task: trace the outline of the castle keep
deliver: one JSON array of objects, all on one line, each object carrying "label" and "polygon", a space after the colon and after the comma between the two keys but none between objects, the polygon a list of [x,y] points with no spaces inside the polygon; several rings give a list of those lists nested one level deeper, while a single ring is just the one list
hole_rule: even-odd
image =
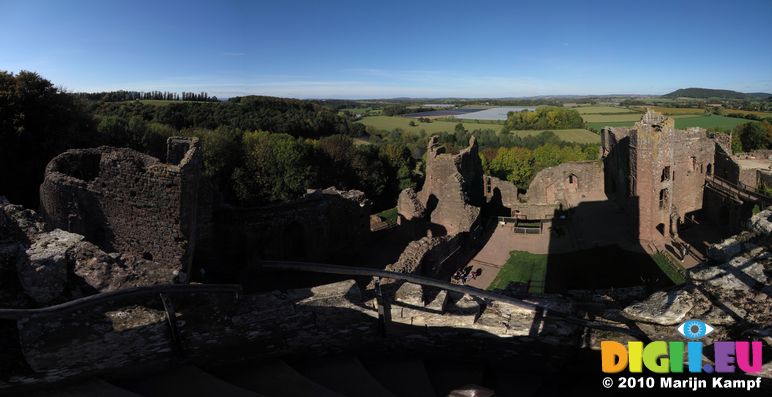
[{"label": "castle keep", "polygon": [[678,236],[678,225],[683,223],[688,213],[699,210],[703,207],[703,189],[707,175],[711,174],[714,166],[715,143],[707,137],[704,129],[696,128],[677,130],[672,119],[655,112],[648,112],[631,128],[607,128],[602,131],[602,141],[606,174],[605,179],[607,194],[624,207],[629,217],[635,236],[640,240],[652,241]]}]

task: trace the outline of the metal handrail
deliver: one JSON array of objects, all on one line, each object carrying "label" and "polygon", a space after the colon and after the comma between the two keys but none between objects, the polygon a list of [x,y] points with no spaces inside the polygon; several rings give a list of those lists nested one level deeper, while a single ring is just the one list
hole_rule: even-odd
[{"label": "metal handrail", "polygon": [[730,181],[715,175],[706,176],[706,180],[716,183],[720,185],[726,185],[742,192],[749,195],[754,195],[766,200],[772,200],[772,198],[764,193],[740,181],[736,183]]},{"label": "metal handrail", "polygon": [[[638,331],[587,320],[568,313],[564,313],[542,305],[528,302],[515,298],[463,285],[456,285],[439,280],[417,275],[365,268],[306,262],[278,261],[265,261],[260,264],[266,268],[344,275],[388,278],[470,295],[479,298],[507,303],[517,307],[532,310],[541,310],[565,321],[591,328],[622,333],[637,337],[646,337],[643,333]],[[223,284],[171,284],[164,285],[137,287],[88,296],[56,305],[41,308],[25,309],[0,309],[0,319],[16,320],[35,315],[60,314],[76,310],[83,307],[96,304],[115,299],[123,299],[136,296],[154,296],[158,298],[158,294],[201,293],[230,293],[238,295],[242,293],[241,285]]]},{"label": "metal handrail", "polygon": [[508,296],[495,293],[464,285],[458,285],[423,276],[376,269],[346,266],[309,262],[281,261],[263,261],[260,265],[266,268],[354,276],[360,276],[388,278],[460,293],[469,295],[479,298],[503,302],[522,308],[532,310],[540,310],[553,316],[558,317],[565,321],[591,328],[627,334],[636,337],[647,338],[643,332],[596,322],[577,317],[571,314],[560,312],[548,307]]},{"label": "metal handrail", "polygon": [[76,310],[82,307],[116,299],[123,299],[136,296],[141,296],[145,295],[157,298],[159,294],[200,293],[232,293],[238,295],[242,294],[242,289],[240,285],[227,284],[165,284],[167,285],[146,286],[129,288],[120,290],[91,295],[48,307],[27,309],[16,309],[0,308],[0,319],[13,320],[40,314],[61,313]]}]

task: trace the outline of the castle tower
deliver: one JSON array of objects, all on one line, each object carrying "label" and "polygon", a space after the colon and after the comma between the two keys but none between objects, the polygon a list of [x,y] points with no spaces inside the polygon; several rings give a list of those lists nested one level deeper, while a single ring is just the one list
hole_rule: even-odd
[{"label": "castle tower", "polygon": [[[683,222],[687,213],[701,209],[706,166],[714,161],[714,143],[706,137],[704,129],[694,128],[683,130],[676,129],[674,120],[656,112],[648,111],[634,127],[630,135],[629,150],[629,168],[628,189],[632,200],[627,207],[637,207],[638,238],[644,241],[667,240],[678,235],[678,225]],[[636,208],[627,208],[635,213]]]}]

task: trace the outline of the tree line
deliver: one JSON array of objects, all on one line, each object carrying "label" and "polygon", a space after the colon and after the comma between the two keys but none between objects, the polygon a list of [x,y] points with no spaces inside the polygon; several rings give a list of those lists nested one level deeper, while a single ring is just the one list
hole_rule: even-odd
[{"label": "tree line", "polygon": [[113,102],[119,102],[141,100],[187,101],[204,102],[217,102],[220,100],[215,96],[210,96],[205,92],[196,93],[192,92],[184,92],[180,93],[164,91],[151,91],[147,92],[141,91],[131,91],[120,90],[116,91],[101,92],[85,93],[74,93],[75,96],[86,99],[90,101]]},{"label": "tree line", "polygon": [[357,188],[363,190],[381,208],[393,206],[400,188],[413,185],[415,161],[404,146],[390,144],[355,146],[353,138],[364,132],[364,126],[352,122],[319,103],[268,97],[251,97],[233,98],[225,102],[182,102],[159,106],[133,101],[124,102],[90,101],[83,96],[66,93],[38,74],[25,71],[15,74],[0,71],[0,193],[13,201],[35,209],[39,204],[38,190],[47,163],[55,156],[68,149],[106,145],[131,148],[160,158],[164,158],[166,138],[175,135],[199,136],[203,140],[205,172],[220,189],[226,200],[235,205],[258,205],[297,198],[309,187]]}]

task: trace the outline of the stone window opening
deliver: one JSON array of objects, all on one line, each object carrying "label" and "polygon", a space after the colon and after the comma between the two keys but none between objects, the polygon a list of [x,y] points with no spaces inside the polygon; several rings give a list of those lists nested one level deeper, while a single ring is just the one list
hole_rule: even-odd
[{"label": "stone window opening", "polygon": [[710,163],[708,163],[706,167],[706,174],[708,175],[712,175],[712,164]]},{"label": "stone window opening", "polygon": [[695,171],[696,169],[696,157],[692,156],[690,158],[690,171]]},{"label": "stone window opening", "polygon": [[671,179],[671,171],[670,166],[665,166],[662,171],[661,176],[661,182],[667,181]]},{"label": "stone window opening", "polygon": [[656,227],[656,228],[661,235],[664,236],[665,236],[665,227],[664,223],[659,223]]},{"label": "stone window opening", "polygon": [[668,205],[669,199],[669,193],[668,189],[661,189],[659,193],[659,207],[660,209],[664,209]]},{"label": "stone window opening", "polygon": [[152,254],[148,252],[144,252],[142,255],[142,259],[146,260],[151,261],[153,260],[153,256]]},{"label": "stone window opening", "polygon": [[576,192],[578,188],[578,178],[575,174],[571,173],[572,174],[569,174],[567,179],[568,185],[567,187],[569,192]]}]

